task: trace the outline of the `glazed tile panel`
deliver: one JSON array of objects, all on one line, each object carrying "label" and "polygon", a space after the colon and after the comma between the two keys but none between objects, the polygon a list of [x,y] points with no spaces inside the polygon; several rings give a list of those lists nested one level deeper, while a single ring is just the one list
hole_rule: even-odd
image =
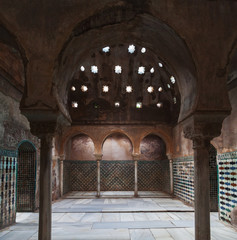
[{"label": "glazed tile panel", "polygon": [[230,218],[230,214],[232,210],[236,205],[237,207],[237,152],[228,152],[230,153],[219,154],[218,157],[219,179],[219,205],[220,217],[223,221],[230,222],[231,220]]},{"label": "glazed tile panel", "polygon": [[1,209],[0,222],[0,228],[2,228],[15,222],[16,214],[16,178],[17,160],[16,153],[15,151],[11,151],[3,150],[0,149],[0,185],[1,189],[0,202]]},{"label": "glazed tile panel", "polygon": [[193,204],[194,202],[194,162],[193,157],[184,157],[182,158],[174,159],[173,164],[173,168],[174,188],[174,195],[178,197],[188,203]]}]

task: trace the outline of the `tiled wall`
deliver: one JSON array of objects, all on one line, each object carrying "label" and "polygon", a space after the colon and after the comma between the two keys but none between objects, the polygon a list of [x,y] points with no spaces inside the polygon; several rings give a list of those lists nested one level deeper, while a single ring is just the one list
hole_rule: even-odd
[{"label": "tiled wall", "polygon": [[180,158],[174,159],[173,164],[173,168],[174,188],[174,195],[181,199],[190,204],[194,204],[194,164],[193,157],[182,157],[184,158]]},{"label": "tiled wall", "polygon": [[0,228],[2,228],[15,222],[16,210],[16,176],[17,162],[16,151],[2,150],[0,148],[0,183],[1,191],[0,202],[1,210],[0,208],[1,213],[0,218]]},{"label": "tiled wall", "polygon": [[220,154],[218,156],[219,179],[219,201],[220,217],[223,221],[230,222],[230,213],[235,206],[237,206],[237,151],[235,152]]}]

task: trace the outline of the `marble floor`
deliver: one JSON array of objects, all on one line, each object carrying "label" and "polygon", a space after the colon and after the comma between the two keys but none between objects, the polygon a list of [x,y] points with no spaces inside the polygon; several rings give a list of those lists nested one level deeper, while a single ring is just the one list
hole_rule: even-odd
[{"label": "marble floor", "polygon": [[[105,194],[103,198],[83,198],[79,199],[75,197],[84,194],[74,192],[55,202],[52,207],[52,239],[55,240],[92,240],[96,239],[105,240],[153,240],[157,239],[162,240],[188,240],[194,239],[194,213],[193,208],[186,205],[177,199],[168,197],[161,193],[153,197],[144,197],[134,198],[118,197],[118,195],[124,196],[124,193],[116,193],[116,197],[112,198],[113,193],[108,194],[110,197],[106,198]],[[13,225],[0,231],[0,240],[37,240],[38,220],[38,213],[17,213],[16,224]],[[237,231],[233,228],[218,220],[218,213],[211,213],[211,235],[213,240],[237,240]]]}]

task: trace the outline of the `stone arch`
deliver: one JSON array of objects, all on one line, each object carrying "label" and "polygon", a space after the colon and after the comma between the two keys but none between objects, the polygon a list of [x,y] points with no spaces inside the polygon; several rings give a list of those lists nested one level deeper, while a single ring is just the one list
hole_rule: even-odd
[{"label": "stone arch", "polygon": [[[91,49],[95,49],[104,45],[112,45],[117,43],[134,41],[135,44],[142,44],[144,47],[152,49],[165,62],[173,69],[177,77],[177,80],[181,94],[181,108],[179,120],[181,120],[192,112],[195,107],[197,95],[197,81],[195,65],[186,43],[172,28],[160,20],[148,14],[143,10],[136,11],[127,6],[117,6],[109,7],[105,9],[77,24],[63,47],[56,63],[54,81],[62,100],[62,105],[67,105],[67,94],[73,74],[78,68],[84,55]],[[92,44],[88,46],[89,39],[93,39]],[[109,17],[104,18],[104,14]],[[111,38],[111,32],[113,32],[113,36]],[[99,30],[101,34],[97,34]]]},{"label": "stone arch", "polygon": [[27,140],[23,140],[25,141],[20,142],[18,146],[18,157],[17,180],[17,211],[20,212],[31,212],[35,211],[36,207],[36,201],[35,197],[36,189],[36,168],[37,164],[36,153],[36,148],[33,143]]},{"label": "stone arch", "polygon": [[[120,153],[120,158],[130,158],[128,159],[116,159],[115,157],[115,160],[132,160],[133,144],[129,136],[122,131],[121,130],[119,131],[114,130],[105,136],[101,144],[101,149],[102,155],[103,153],[102,159],[111,160],[113,159],[107,159],[109,156],[110,154],[112,157],[112,151],[110,153],[104,154],[104,147],[106,147],[105,144],[107,140],[109,141],[113,140],[114,137],[117,145],[116,148],[120,149],[119,153],[118,151],[117,154],[118,157]],[[109,150],[116,150],[117,149],[113,149],[112,145],[114,144],[110,143],[111,147]],[[123,148],[124,150],[125,151],[121,151]],[[120,144],[117,142],[121,142]],[[130,146],[130,150],[129,148]],[[114,152],[116,153],[116,151]]]}]

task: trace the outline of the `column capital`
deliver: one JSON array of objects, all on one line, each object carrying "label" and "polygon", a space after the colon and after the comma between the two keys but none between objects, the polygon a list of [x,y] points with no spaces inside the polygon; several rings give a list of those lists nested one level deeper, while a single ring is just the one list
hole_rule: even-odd
[{"label": "column capital", "polygon": [[65,160],[65,155],[63,154],[59,156],[59,160],[61,161]]},{"label": "column capital", "polygon": [[99,154],[95,153],[94,156],[97,161],[101,161],[102,160],[103,154]]},{"label": "column capital", "polygon": [[139,153],[132,153],[133,160],[140,160],[140,158],[141,154]]},{"label": "column capital", "polygon": [[34,108],[23,108],[21,109],[21,113],[26,116],[26,117],[30,123],[31,133],[39,138],[41,138],[47,135],[53,135],[57,133],[59,134],[62,132],[63,126],[67,126],[70,125],[70,119],[66,118],[64,114],[63,114],[58,110],[41,109],[36,107]]},{"label": "column capital", "polygon": [[227,114],[226,112],[203,112],[199,113],[195,113],[183,122],[183,128],[184,136],[185,138],[193,140],[194,146],[194,148],[203,146],[210,143],[211,140],[221,134],[222,123]]}]

